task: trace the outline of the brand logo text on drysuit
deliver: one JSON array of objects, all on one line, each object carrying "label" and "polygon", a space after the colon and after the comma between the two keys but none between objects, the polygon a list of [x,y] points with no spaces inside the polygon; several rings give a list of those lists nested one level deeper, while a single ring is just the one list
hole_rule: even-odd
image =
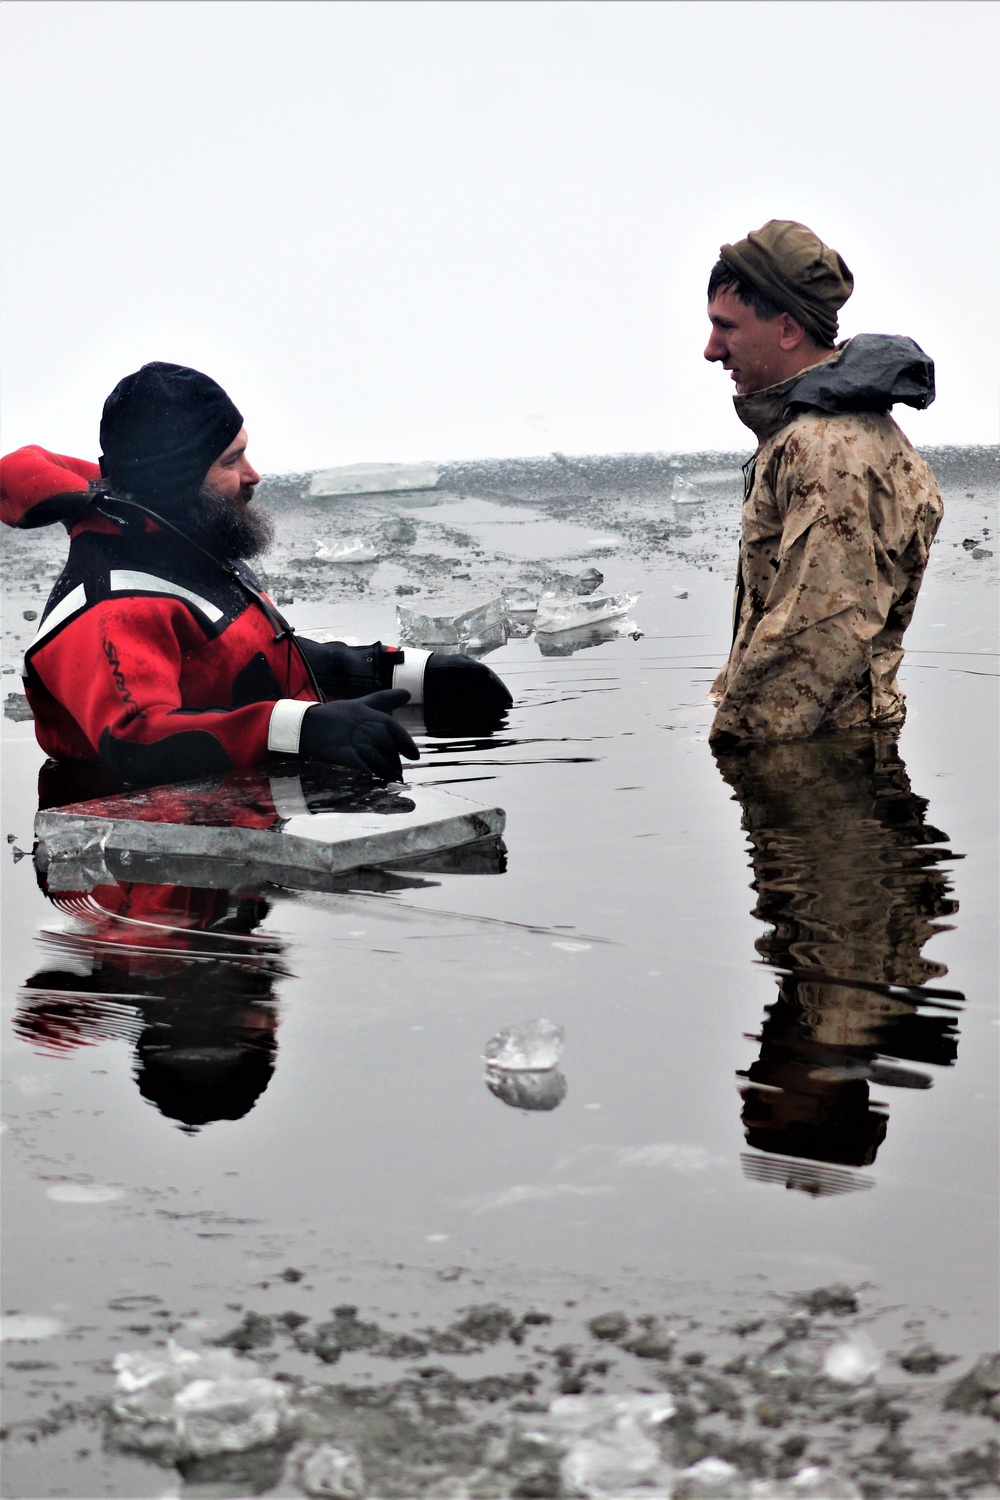
[{"label": "brand logo text on drysuit", "polygon": [[124,674],[121,669],[120,659],[115,644],[106,637],[103,641],[104,653],[110,665],[115,684],[124,701],[126,712],[126,722],[130,722],[139,717],[144,717],[144,713],[135,701],[127,686]]}]

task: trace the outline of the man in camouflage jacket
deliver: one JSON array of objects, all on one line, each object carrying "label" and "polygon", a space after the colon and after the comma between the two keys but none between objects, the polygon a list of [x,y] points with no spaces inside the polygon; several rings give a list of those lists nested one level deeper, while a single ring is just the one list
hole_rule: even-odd
[{"label": "man in camouflage jacket", "polygon": [[933,363],[910,338],[862,334],[835,347],[838,311],[854,286],[844,261],[801,224],[773,220],[736,245],[725,245],[710,278],[708,311],[713,331],[704,355],[729,370],[736,385],[735,410],[759,441],[746,473],[732,649],[711,691],[717,708],[710,735],[714,743],[797,739],[821,731],[864,724],[899,725],[906,711],[897,679],[902,645],[943,507],[933,475],[888,413],[896,401],[924,408],[934,399]]}]

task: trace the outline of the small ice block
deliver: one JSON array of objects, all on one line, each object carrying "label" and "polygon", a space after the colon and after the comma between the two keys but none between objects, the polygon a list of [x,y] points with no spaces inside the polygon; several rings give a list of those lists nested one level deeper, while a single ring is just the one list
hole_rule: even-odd
[{"label": "small ice block", "polygon": [[639,598],[638,594],[621,593],[612,595],[604,594],[585,597],[576,596],[568,598],[540,598],[534,623],[536,633],[552,633],[598,623],[626,615]]},{"label": "small ice block", "polygon": [[483,1058],[489,1067],[509,1072],[524,1071],[545,1071],[555,1067],[561,1054],[564,1034],[563,1029],[543,1017],[503,1028],[488,1041],[484,1049]]},{"label": "small ice block", "polygon": [[462,609],[430,615],[398,604],[396,608],[400,643],[427,647],[446,646],[461,646],[488,641],[499,644],[505,637],[507,605],[502,595],[483,602],[471,602]]},{"label": "small ice block", "polygon": [[376,561],[378,557],[377,549],[361,538],[345,539],[328,545],[317,538],[317,549],[313,556],[318,560],[342,564],[356,564]]}]

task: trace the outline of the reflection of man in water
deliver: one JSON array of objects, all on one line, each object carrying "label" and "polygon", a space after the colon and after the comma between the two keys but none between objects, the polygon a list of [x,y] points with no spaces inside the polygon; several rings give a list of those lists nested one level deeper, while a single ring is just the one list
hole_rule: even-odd
[{"label": "reflection of man in water", "polygon": [[723,742],[797,739],[825,728],[902,723],[905,702],[896,680],[903,642],[943,508],[933,475],[889,414],[899,401],[922,409],[934,399],[934,364],[910,338],[864,334],[837,344],[838,312],[853,290],[853,277],[841,257],[800,223],[773,220],[736,244],[723,246],[708,283],[708,316],[713,327],[704,358],[722,364],[734,380],[736,413],[757,437],[757,449],[747,466],[732,650],[712,689],[718,707],[710,736]]},{"label": "reflection of man in water", "polygon": [[760,1055],[745,1075],[743,1115],[748,1143],[762,1151],[853,1167],[870,1165],[886,1132],[887,1109],[870,1098],[870,1086],[930,1088],[927,1073],[898,1065],[898,1060],[950,1065],[958,1047],[952,1012],[961,996],[924,987],[946,971],[921,953],[942,918],[957,911],[941,861],[956,857],[942,846],[946,837],[925,823],[926,801],[914,795],[892,734],[861,730],[785,744],[747,746],[715,754],[721,771],[741,805],[752,852],[757,916],[771,927],[755,946],[766,962],[780,972],[779,994],[760,1029]]},{"label": "reflection of man in water", "polygon": [[252,935],[268,912],[267,902],[256,896],[166,885],[117,883],[81,893],[49,893],[56,907],[75,919],[76,928],[58,936],[58,961],[34,974],[25,984],[14,1026],[19,1036],[37,1048],[60,1053],[119,1035],[135,1042],[136,1078],[141,1094],[165,1116],[191,1132],[212,1121],[239,1119],[253,1108],[273,1074],[278,1016],[272,984],[281,971],[274,939]]}]

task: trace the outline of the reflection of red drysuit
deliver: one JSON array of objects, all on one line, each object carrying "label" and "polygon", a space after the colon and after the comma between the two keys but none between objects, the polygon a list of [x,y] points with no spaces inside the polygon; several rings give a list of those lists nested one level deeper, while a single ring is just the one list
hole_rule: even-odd
[{"label": "reflection of red drysuit", "polygon": [[262,765],[272,753],[296,753],[304,703],[358,696],[391,686],[403,654],[378,643],[358,648],[298,641],[244,563],[219,561],[133,507],[89,489],[99,479],[99,466],[30,446],[4,458],[0,467],[0,515],[8,525],[30,527],[62,520],[70,531],[70,555],[50,594],[36,637],[25,653],[25,687],[42,749],[59,761],[102,762],[124,780],[142,785]]},{"label": "reflection of red drysuit", "polygon": [[49,899],[74,922],[66,931],[44,934],[57,956],[71,961],[38,971],[24,984],[14,1024],[17,1035],[40,1050],[56,1054],[118,1036],[134,1042],[139,1092],[167,1116],[191,1131],[213,1120],[238,1119],[252,1108],[273,1074],[278,1018],[272,984],[283,973],[278,942],[252,931],[267,916],[267,902],[255,895],[233,897],[227,891],[121,882],[82,893],[53,893]]}]

